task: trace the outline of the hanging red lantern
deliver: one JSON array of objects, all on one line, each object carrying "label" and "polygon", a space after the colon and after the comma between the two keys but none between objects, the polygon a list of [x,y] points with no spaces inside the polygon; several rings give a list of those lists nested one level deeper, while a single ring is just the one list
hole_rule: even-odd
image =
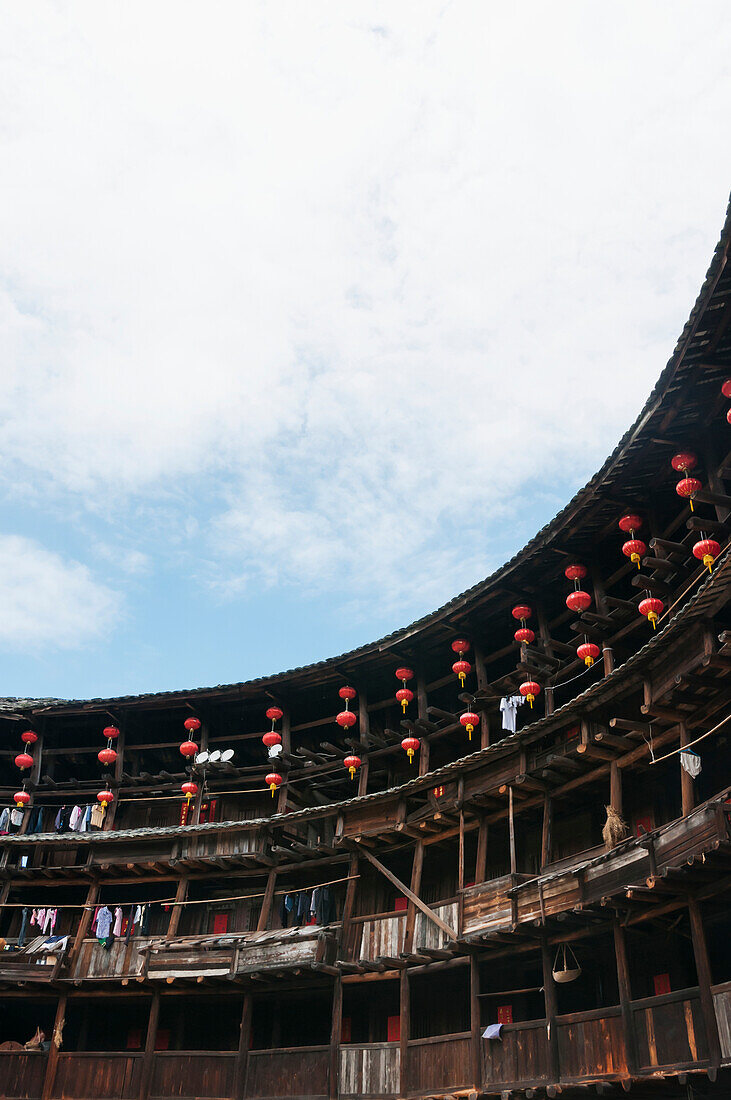
[{"label": "hanging red lantern", "polygon": [[462,714],[459,719],[460,723],[466,730],[468,734],[468,739],[471,740],[473,731],[479,724],[480,718],[479,714],[469,711]]},{"label": "hanging red lantern", "polygon": [[577,655],[588,667],[592,666],[594,662],[600,655],[600,651],[599,646],[594,643],[589,642],[585,642],[577,647]]},{"label": "hanging red lantern", "polygon": [[641,540],[633,538],[625,542],[622,547],[622,553],[637,565],[639,571],[642,557],[646,556],[647,552],[647,545]]},{"label": "hanging red lantern", "polygon": [[671,460],[671,466],[677,472],[682,472],[686,473],[696,467],[698,462],[697,456],[691,452],[682,452],[675,455]]},{"label": "hanging red lantern", "polygon": [[33,757],[27,753],[21,753],[15,757],[15,765],[22,771],[31,768],[33,765]]},{"label": "hanging red lantern", "polygon": [[416,737],[408,736],[402,740],[401,745],[408,755],[409,763],[412,763],[415,752],[419,750],[420,746],[420,742]]},{"label": "hanging red lantern", "polygon": [[356,770],[361,767],[361,759],[355,755],[349,755],[344,758],[344,767],[349,770],[351,780],[354,779]]},{"label": "hanging red lantern", "polygon": [[403,713],[405,714],[409,703],[413,701],[414,693],[406,685],[414,676],[414,672],[410,668],[404,667],[398,667],[395,673],[396,678],[402,682],[402,688],[397,691],[395,696],[398,702],[401,704]]},{"label": "hanging red lantern", "polygon": [[119,735],[119,729],[114,726],[109,726],[104,728],[103,732],[103,736],[109,740],[112,739],[116,739]]},{"label": "hanging red lantern", "polygon": [[21,734],[21,739],[25,744],[30,745],[35,744],[38,739],[38,735],[33,731],[29,729],[25,731]]},{"label": "hanging red lantern", "polygon": [[653,630],[655,630],[658,617],[662,612],[664,608],[663,601],[655,597],[648,597],[641,601],[638,608],[639,612],[649,620],[652,624]]},{"label": "hanging red lantern", "polygon": [[721,388],[721,391],[724,397],[731,399],[731,378],[729,378],[724,381]]},{"label": "hanging red lantern", "polygon": [[512,615],[515,619],[520,621],[523,626],[532,615],[532,608],[527,605],[516,605],[512,610]]},{"label": "hanging red lantern", "polygon": [[465,653],[469,651],[470,647],[469,641],[459,638],[461,639],[456,639],[450,644],[453,651],[461,656]]},{"label": "hanging red lantern", "polygon": [[676,487],[676,492],[681,498],[688,499],[690,506],[690,510],[694,511],[693,499],[696,493],[702,489],[702,483],[699,479],[692,477],[686,477],[677,482]]},{"label": "hanging red lantern", "polygon": [[731,423],[731,408],[730,408],[727,413],[727,420],[730,425]]},{"label": "hanging red lantern", "polygon": [[114,795],[112,791],[108,790],[103,790],[97,793],[97,799],[101,804],[105,808],[114,801]]},{"label": "hanging red lantern", "polygon": [[636,514],[628,513],[621,517],[618,522],[618,526],[622,532],[630,534],[634,537],[635,531],[640,530],[643,524],[643,518]]},{"label": "hanging red lantern", "polygon": [[201,728],[201,721],[196,717],[187,717],[184,722],[184,728],[190,733],[197,731]]},{"label": "hanging red lantern", "polygon": [[271,772],[264,778],[271,791],[272,797],[274,797],[275,792],[281,785],[283,781],[282,776],[275,772]]},{"label": "hanging red lantern", "polygon": [[693,546],[693,555],[698,559],[712,572],[712,567],[715,560],[719,555],[721,551],[721,546],[715,539],[702,539]]},{"label": "hanging red lantern", "polygon": [[186,758],[193,757],[198,751],[198,745],[194,742],[189,740],[182,743],[179,748],[182,755]]},{"label": "hanging red lantern", "polygon": [[31,797],[29,793],[24,790],[22,790],[15,793],[13,797],[16,805],[19,809],[24,808],[30,803]]},{"label": "hanging red lantern", "polygon": [[575,563],[566,567],[564,571],[566,578],[573,581],[578,581],[586,577],[587,573],[587,568],[583,565]]},{"label": "hanging red lantern", "polygon": [[519,686],[519,691],[522,696],[527,699],[532,709],[535,698],[541,693],[541,687],[536,681],[527,681]]},{"label": "hanging red lantern", "polygon": [[356,695],[356,690],[352,687],[348,686],[344,686],[340,688],[338,693],[340,698],[346,701],[355,699]]},{"label": "hanging red lantern", "polygon": [[461,659],[453,663],[452,667],[452,671],[458,676],[461,687],[465,686],[466,677],[471,671],[471,663]]},{"label": "hanging red lantern", "polygon": [[274,723],[283,717],[283,710],[277,706],[272,706],[267,709],[266,714],[267,719],[272,720],[272,730],[274,727]]},{"label": "hanging red lantern", "polygon": [[356,714],[348,709],[339,713],[336,717],[336,721],[340,727],[346,730],[350,729],[356,722],[357,718]]},{"label": "hanging red lantern", "polygon": [[98,754],[98,758],[101,763],[106,766],[109,766],[115,762],[117,758],[117,754],[115,750],[108,747],[101,750]]},{"label": "hanging red lantern", "polygon": [[576,589],[566,597],[566,604],[569,609],[578,613],[584,612],[590,607],[592,600],[590,594],[580,589]]},{"label": "hanging red lantern", "polygon": [[282,739],[279,733],[275,730],[272,730],[265,733],[262,738],[263,743],[268,749],[276,745],[280,745],[282,743]]},{"label": "hanging red lantern", "polygon": [[181,786],[181,790],[185,797],[187,802],[190,803],[191,799],[197,794],[199,789],[197,784],[192,781],[186,781]]},{"label": "hanging red lantern", "polygon": [[514,632],[514,638],[517,642],[525,644],[531,644],[535,639],[535,633],[530,628],[522,627]]}]

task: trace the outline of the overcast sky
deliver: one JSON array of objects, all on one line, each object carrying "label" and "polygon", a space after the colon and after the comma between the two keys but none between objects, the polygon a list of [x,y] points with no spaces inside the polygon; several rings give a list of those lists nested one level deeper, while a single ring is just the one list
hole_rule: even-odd
[{"label": "overcast sky", "polygon": [[0,489],[0,694],[73,697],[190,687],[244,679],[333,655],[404,625],[489,574],[536,532],[594,472],[636,415],[672,351],[710,263],[731,186],[731,7],[728,2],[498,3],[493,0],[222,3],[6,0],[0,4]]}]

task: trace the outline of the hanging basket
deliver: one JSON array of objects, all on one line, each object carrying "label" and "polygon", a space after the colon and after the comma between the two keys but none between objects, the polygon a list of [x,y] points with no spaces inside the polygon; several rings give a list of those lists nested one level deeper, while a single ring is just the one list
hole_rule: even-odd
[{"label": "hanging basket", "polygon": [[581,974],[582,970],[572,949],[568,944],[562,944],[558,947],[554,963],[552,974],[554,981],[559,984],[565,984],[575,981]]}]

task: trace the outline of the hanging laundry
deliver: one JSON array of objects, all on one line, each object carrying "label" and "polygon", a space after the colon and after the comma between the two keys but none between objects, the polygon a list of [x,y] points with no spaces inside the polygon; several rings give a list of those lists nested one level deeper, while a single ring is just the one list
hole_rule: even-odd
[{"label": "hanging laundry", "polygon": [[19,949],[23,947],[26,933],[29,911],[29,907],[23,907],[22,911],[21,924],[19,932],[17,945]]},{"label": "hanging laundry", "polygon": [[694,779],[700,774],[702,766],[701,762],[701,758],[699,754],[692,750],[685,750],[680,753],[680,763],[684,770]]},{"label": "hanging laundry", "polygon": [[117,906],[114,911],[114,921],[113,932],[116,938],[122,934],[122,929],[123,911],[121,907]]},{"label": "hanging laundry", "polygon": [[106,808],[99,803],[98,803],[92,807],[90,815],[90,823],[92,827],[99,829],[102,827],[106,813]]},{"label": "hanging laundry", "polygon": [[504,696],[500,702],[500,710],[502,714],[502,729],[511,732],[516,732],[517,722],[517,708],[525,703],[525,699],[522,695]]},{"label": "hanging laundry", "polygon": [[52,932],[56,922],[57,914],[57,909],[53,908],[49,908],[45,910],[44,918],[41,926],[44,933]]},{"label": "hanging laundry", "polygon": [[73,831],[78,831],[78,825],[79,821],[83,815],[83,809],[78,805],[74,805],[71,811],[69,819],[69,828]]},{"label": "hanging laundry", "polygon": [[10,811],[8,807],[5,807],[0,813],[0,834],[6,834],[9,832],[10,816]]},{"label": "hanging laundry", "polygon": [[94,930],[97,937],[100,941],[106,939],[109,935],[112,927],[113,919],[113,915],[110,909],[105,904],[97,913]]},{"label": "hanging laundry", "polygon": [[24,814],[24,809],[16,807],[11,810],[10,817],[10,821],[13,826],[19,827],[22,825]]}]

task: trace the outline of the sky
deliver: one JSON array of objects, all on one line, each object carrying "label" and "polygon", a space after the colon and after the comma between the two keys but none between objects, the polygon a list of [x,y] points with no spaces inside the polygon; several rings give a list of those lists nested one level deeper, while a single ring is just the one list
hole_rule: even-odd
[{"label": "sky", "polygon": [[5,2],[0,16],[0,695],[78,698],[197,687],[248,679],[341,653],[405,625],[485,577],[507,560],[589,479],[636,416],[669,357],[698,293],[721,228],[731,185],[731,8],[726,0],[499,3],[489,0],[328,0]]}]

